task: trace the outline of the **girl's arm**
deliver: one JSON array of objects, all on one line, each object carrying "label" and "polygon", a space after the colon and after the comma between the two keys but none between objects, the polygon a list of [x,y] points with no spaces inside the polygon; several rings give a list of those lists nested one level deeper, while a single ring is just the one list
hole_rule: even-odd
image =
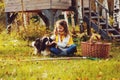
[{"label": "girl's arm", "polygon": [[63,48],[67,47],[68,44],[70,40],[70,36],[68,36],[64,38],[62,42],[59,40],[58,40],[57,44],[59,47],[63,47]]}]

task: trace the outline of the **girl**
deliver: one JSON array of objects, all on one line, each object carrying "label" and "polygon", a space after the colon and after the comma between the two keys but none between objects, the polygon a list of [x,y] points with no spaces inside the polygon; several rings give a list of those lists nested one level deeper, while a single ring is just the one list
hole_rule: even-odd
[{"label": "girl", "polygon": [[70,35],[70,31],[69,33],[68,27],[66,21],[62,20],[60,20],[56,22],[56,27],[54,29],[54,35],[50,37],[55,40],[53,41],[55,42],[52,42],[57,44],[57,47],[52,47],[50,50],[52,53],[58,56],[70,56],[74,55],[74,53],[76,50],[76,46],[73,42],[73,40],[71,36]]}]

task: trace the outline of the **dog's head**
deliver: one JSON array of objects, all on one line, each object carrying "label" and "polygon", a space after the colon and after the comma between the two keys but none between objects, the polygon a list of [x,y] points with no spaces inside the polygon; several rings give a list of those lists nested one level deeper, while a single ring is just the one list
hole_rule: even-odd
[{"label": "dog's head", "polygon": [[46,48],[55,47],[57,45],[55,44],[50,44],[54,41],[49,37],[44,37],[44,39],[43,37],[41,41],[42,41],[41,47],[42,45],[41,50],[43,50],[43,52]]},{"label": "dog's head", "polygon": [[49,37],[42,37],[44,38],[39,39],[41,38],[37,38],[34,42],[33,44],[32,42],[32,45],[35,49],[35,54],[40,53],[42,52],[40,51],[45,51],[47,48],[47,51],[50,47],[54,47],[56,44],[49,45],[51,44],[53,40]]},{"label": "dog's head", "polygon": [[40,38],[37,38],[33,43],[32,41],[32,46],[35,48],[36,52],[36,53],[40,53],[41,51],[41,44],[42,42]]}]

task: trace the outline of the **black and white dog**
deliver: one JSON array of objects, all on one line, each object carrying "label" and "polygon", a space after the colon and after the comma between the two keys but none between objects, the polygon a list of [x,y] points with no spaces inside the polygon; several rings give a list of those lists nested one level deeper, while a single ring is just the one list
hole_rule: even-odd
[{"label": "black and white dog", "polygon": [[57,45],[55,43],[51,43],[54,41],[49,37],[45,37],[47,36],[44,37],[40,39],[41,38],[37,38],[34,42],[33,40],[32,45],[34,48],[34,54],[36,55],[37,54],[41,54],[45,56],[49,55],[50,54],[50,50],[48,50],[52,47],[55,47]]}]

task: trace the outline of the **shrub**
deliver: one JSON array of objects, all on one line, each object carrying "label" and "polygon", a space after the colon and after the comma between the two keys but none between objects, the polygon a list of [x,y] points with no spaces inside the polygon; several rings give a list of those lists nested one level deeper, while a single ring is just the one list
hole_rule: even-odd
[{"label": "shrub", "polygon": [[28,26],[27,26],[26,30],[22,29],[19,33],[19,38],[26,40],[34,40],[39,37],[40,38],[46,34],[47,34],[47,32],[45,26],[38,26],[40,27],[36,26],[30,26],[32,25]]}]

